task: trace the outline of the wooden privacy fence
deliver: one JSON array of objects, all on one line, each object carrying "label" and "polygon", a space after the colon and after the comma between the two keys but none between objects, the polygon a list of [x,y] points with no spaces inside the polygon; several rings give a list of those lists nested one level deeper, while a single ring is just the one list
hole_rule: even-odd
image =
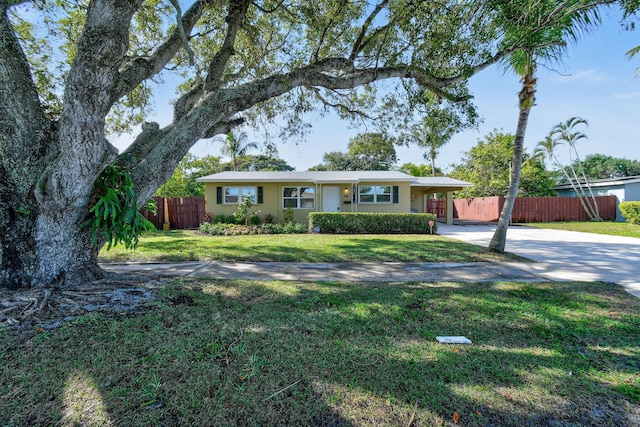
[{"label": "wooden privacy fence", "polygon": [[[537,222],[578,221],[588,221],[589,218],[577,197],[539,197],[535,198],[517,198],[513,209],[511,223]],[[454,200],[454,217],[463,220],[490,222],[497,222],[506,198],[496,196],[492,197],[461,199]],[[603,220],[616,221],[617,196],[596,196],[600,215]]]},{"label": "wooden privacy fence", "polygon": [[171,229],[191,229],[198,228],[201,223],[204,222],[205,210],[205,201],[204,197],[167,198],[160,197],[153,197],[156,203],[157,209],[157,214],[155,215],[147,211],[142,211],[143,215],[154,224],[157,229],[162,229],[164,224],[168,223]]},{"label": "wooden privacy fence", "polygon": [[427,199],[426,204],[426,208],[425,212],[435,214],[437,218],[445,218],[446,199]]}]

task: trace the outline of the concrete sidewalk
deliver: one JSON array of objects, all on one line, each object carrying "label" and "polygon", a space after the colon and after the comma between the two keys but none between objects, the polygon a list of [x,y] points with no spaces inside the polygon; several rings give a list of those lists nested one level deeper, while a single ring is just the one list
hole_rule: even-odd
[{"label": "concrete sidewalk", "polygon": [[213,262],[190,262],[171,264],[106,264],[101,266],[107,271],[122,272],[145,272],[163,275],[204,278],[264,280],[335,281],[353,282],[358,281],[381,281],[385,282],[404,281],[447,281],[470,282],[518,281],[530,282],[544,280],[519,263],[392,263],[323,263],[257,262]]}]

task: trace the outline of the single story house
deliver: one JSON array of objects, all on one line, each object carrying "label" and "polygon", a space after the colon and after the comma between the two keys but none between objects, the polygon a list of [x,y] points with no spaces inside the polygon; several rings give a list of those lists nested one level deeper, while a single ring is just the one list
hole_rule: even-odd
[{"label": "single story house", "polygon": [[306,223],[309,212],[383,212],[396,213],[425,212],[426,200],[435,193],[444,193],[446,197],[445,221],[449,224],[453,222],[453,192],[472,185],[472,184],[446,177],[415,177],[401,172],[391,171],[292,171],[276,172],[228,171],[198,178],[196,181],[205,183],[206,210],[214,214],[232,215],[236,210],[238,202],[248,195],[255,203],[254,208],[261,211],[260,216],[271,214],[275,221],[282,221],[286,209],[293,208],[295,222]]},{"label": "single story house", "polygon": [[[624,201],[640,201],[640,176],[625,177],[604,179],[589,181],[592,190],[595,196],[602,196],[613,195],[617,197],[617,203]],[[554,187],[558,192],[558,197],[576,197],[575,192],[570,184],[564,184]],[[617,208],[616,221],[623,221],[627,220],[621,214]],[[585,191],[589,194],[588,190],[585,187]]]}]

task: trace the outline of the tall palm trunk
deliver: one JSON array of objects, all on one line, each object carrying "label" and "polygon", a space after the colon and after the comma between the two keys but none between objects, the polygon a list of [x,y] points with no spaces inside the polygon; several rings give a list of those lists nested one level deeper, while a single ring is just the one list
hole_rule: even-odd
[{"label": "tall palm trunk", "polygon": [[[576,156],[577,163],[581,173],[583,179],[589,191],[591,198],[591,203],[590,207],[593,211],[593,215],[591,217],[592,220],[598,222],[603,221],[599,213],[599,208],[596,199],[589,181],[585,173],[583,166],[576,148],[574,144],[571,144],[571,148],[572,148]],[[577,185],[581,186],[580,180]],[[585,192],[585,199],[588,200],[586,194]]]},{"label": "tall palm trunk", "polygon": [[535,92],[536,80],[533,75],[535,69],[535,65],[531,65],[522,80],[523,86],[519,94],[519,115],[516,133],[514,140],[514,149],[512,166],[510,174],[510,183],[505,200],[495,232],[489,245],[488,250],[492,252],[504,252],[506,243],[506,236],[516,198],[519,188],[525,134],[530,111],[535,101]]},{"label": "tall palm trunk", "polygon": [[575,183],[564,167],[563,167],[555,154],[552,154],[554,160],[556,164],[560,166],[560,170],[564,173],[565,177],[571,186],[580,202],[583,208],[589,217],[593,220],[594,218],[594,213],[591,209],[591,206],[584,201],[586,197],[582,197],[581,193],[582,189],[579,185],[579,182]]}]

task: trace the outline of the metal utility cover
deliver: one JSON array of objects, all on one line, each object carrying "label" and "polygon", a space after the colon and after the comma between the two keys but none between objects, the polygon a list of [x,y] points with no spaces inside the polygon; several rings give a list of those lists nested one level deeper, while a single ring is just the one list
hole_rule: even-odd
[{"label": "metal utility cover", "polygon": [[467,338],[463,336],[437,336],[436,338],[439,343],[446,344],[472,344],[472,341]]}]

